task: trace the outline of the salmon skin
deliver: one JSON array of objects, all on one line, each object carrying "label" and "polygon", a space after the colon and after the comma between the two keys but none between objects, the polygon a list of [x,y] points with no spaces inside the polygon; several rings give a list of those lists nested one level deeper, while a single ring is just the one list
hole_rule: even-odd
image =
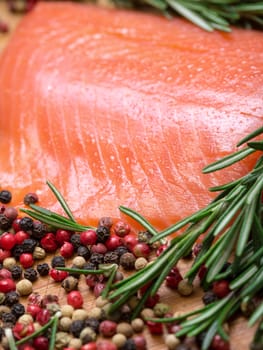
[{"label": "salmon skin", "polygon": [[235,29],[230,34],[218,32],[208,33],[179,18],[168,20],[156,15],[122,10],[101,8],[90,5],[48,2],[39,4],[22,21],[0,59],[0,134],[1,159],[0,176],[2,188],[7,188],[14,192],[13,203],[20,206],[27,191],[35,191],[40,195],[41,205],[60,212],[58,204],[46,185],[46,180],[51,181],[62,193],[78,220],[87,224],[94,222],[102,216],[119,217],[119,205],[125,205],[141,213],[158,229],[162,229],[206,205],[215,196],[207,191],[210,186],[221,184],[245,174],[255,164],[255,156],[227,170],[209,175],[201,174],[203,167],[235,150],[235,143],[246,134],[261,126],[263,121],[263,34],[258,31]]}]

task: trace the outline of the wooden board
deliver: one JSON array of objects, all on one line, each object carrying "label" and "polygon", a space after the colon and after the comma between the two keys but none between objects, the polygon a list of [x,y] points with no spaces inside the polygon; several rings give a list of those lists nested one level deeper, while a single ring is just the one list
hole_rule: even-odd
[{"label": "wooden board", "polygon": [[[172,311],[186,312],[197,308],[202,305],[201,299],[202,293],[197,285],[191,297],[181,297],[175,292],[171,291],[166,288],[162,288],[161,293],[161,300],[170,304]],[[245,320],[241,318],[228,325],[230,326],[231,342],[231,350],[249,350],[249,345],[253,337],[254,329],[248,329]],[[6,21],[10,27],[10,32],[7,34],[0,34],[0,51],[3,50],[20,20],[22,16],[13,15],[8,12],[6,4],[4,2],[0,2],[0,20]],[[57,294],[61,303],[65,302],[65,297],[66,295],[63,289],[59,287],[59,285],[51,282],[50,278],[43,279],[39,279],[34,285],[34,291],[38,291],[42,294]],[[148,347],[148,349],[155,350],[163,350],[167,348],[164,344],[163,338],[160,336],[151,336],[146,332]],[[80,284],[80,289],[85,299],[85,306],[89,311],[94,305],[94,298],[83,280]],[[183,262],[179,265],[184,272],[187,268],[187,263]],[[50,261],[51,257],[47,257],[47,261]],[[26,304],[26,299],[23,300]]]}]

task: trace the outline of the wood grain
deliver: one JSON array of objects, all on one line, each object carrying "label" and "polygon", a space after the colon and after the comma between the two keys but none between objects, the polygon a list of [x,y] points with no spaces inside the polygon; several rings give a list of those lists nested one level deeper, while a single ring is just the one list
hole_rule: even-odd
[{"label": "wood grain", "polygon": [[[200,289],[196,285],[193,295],[190,297],[181,297],[175,292],[163,287],[161,290],[161,301],[169,303],[173,312],[177,311],[184,312],[195,309],[202,305],[201,299],[202,293]],[[242,317],[230,324],[231,344],[231,350],[249,350],[249,345],[253,336],[253,329],[248,329],[245,321]],[[4,2],[0,2],[0,20],[6,21],[9,25],[11,31],[7,34],[0,34],[0,51],[2,51],[7,44],[12,34],[19,22],[22,16],[17,15],[13,15],[8,12],[6,4]],[[50,278],[41,278],[34,285],[34,291],[37,291],[43,295],[48,294],[57,294],[62,305],[66,299],[66,295],[63,289],[56,283],[52,282]],[[162,337],[156,336],[152,336],[145,332],[147,338],[148,348],[152,350],[161,350],[166,348]],[[89,311],[94,305],[94,298],[83,279],[79,286],[79,287],[85,299],[85,306]],[[186,270],[189,264],[190,263],[183,262],[179,265],[183,272]],[[45,260],[50,261],[51,257],[50,256]],[[26,303],[26,298],[24,298],[22,302]]]}]

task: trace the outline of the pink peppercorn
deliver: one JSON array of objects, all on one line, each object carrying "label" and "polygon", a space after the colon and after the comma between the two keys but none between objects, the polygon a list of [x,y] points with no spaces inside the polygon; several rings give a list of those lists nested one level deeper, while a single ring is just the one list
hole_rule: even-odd
[{"label": "pink peppercorn", "polygon": [[136,350],[147,350],[147,343],[145,337],[142,335],[137,335],[133,337],[134,342],[136,347]]},{"label": "pink peppercorn", "polygon": [[102,340],[97,342],[97,350],[117,350],[117,347],[113,342],[105,340]]},{"label": "pink peppercorn", "polygon": [[41,239],[40,243],[43,249],[47,252],[52,252],[56,251],[56,250],[58,246],[55,236],[53,233],[48,233]]},{"label": "pink peppercorn", "polygon": [[2,263],[4,260],[5,259],[9,257],[11,257],[11,251],[7,250],[4,250],[0,248],[0,262]]},{"label": "pink peppercorn", "polygon": [[150,321],[146,321],[146,324],[151,334],[156,335],[161,335],[163,332],[163,325],[160,323]]},{"label": "pink peppercorn", "polygon": [[33,346],[36,348],[34,349],[41,350],[48,350],[49,348],[49,339],[47,337],[41,336],[36,337],[33,341]]},{"label": "pink peppercorn", "polygon": [[89,343],[88,343],[82,346],[80,350],[97,350],[97,346],[96,342],[91,342]]},{"label": "pink peppercorn", "polygon": [[65,242],[69,242],[70,240],[70,238],[72,234],[72,232],[66,230],[60,229],[58,229],[55,234],[55,238],[59,246],[62,246]]},{"label": "pink peppercorn", "polygon": [[4,232],[0,237],[0,248],[1,248],[5,250],[10,250],[15,246],[16,242],[15,235],[11,233],[8,232]]},{"label": "pink peppercorn", "polygon": [[83,298],[80,292],[78,291],[71,291],[67,296],[67,303],[72,306],[73,306],[73,308],[77,309],[82,307],[84,300],[83,302]]},{"label": "pink peppercorn", "polygon": [[109,251],[111,251],[115,250],[115,249],[123,244],[122,238],[114,234],[112,234],[105,243],[106,246]]},{"label": "pink peppercorn", "polygon": [[26,312],[29,314],[35,319],[37,315],[41,310],[41,307],[39,305],[33,304],[29,304],[28,306],[27,304]]},{"label": "pink peppercorn", "polygon": [[229,282],[226,280],[221,280],[213,283],[213,285],[212,289],[215,295],[219,298],[223,298],[230,293]]},{"label": "pink peppercorn", "polygon": [[34,263],[34,259],[32,254],[30,253],[22,253],[19,259],[20,263],[21,264],[23,268],[27,268],[32,267],[32,266]]},{"label": "pink peppercorn", "polygon": [[99,330],[100,334],[104,336],[105,337],[112,337],[115,333],[116,335],[117,324],[116,322],[108,320],[105,320],[100,323]]},{"label": "pink peppercorn", "polygon": [[142,257],[147,258],[149,255],[151,251],[151,250],[148,244],[141,242],[138,243],[134,245],[132,250],[133,254],[137,257]]},{"label": "pink peppercorn", "polygon": [[215,335],[212,341],[211,348],[211,350],[230,350],[230,346],[229,342],[228,342],[223,339],[218,335]]},{"label": "pink peppercorn", "polygon": [[1,279],[0,282],[0,292],[4,293],[8,293],[9,292],[14,291],[16,290],[16,286],[15,282],[11,279],[9,278],[5,278],[7,279]]},{"label": "pink peppercorn", "polygon": [[12,279],[12,273],[8,270],[4,268],[3,267],[0,271],[0,279]]},{"label": "pink peppercorn", "polygon": [[69,273],[68,272],[54,269],[51,269],[49,272],[49,274],[54,281],[57,282],[62,282],[67,276],[68,278]]},{"label": "pink peppercorn", "polygon": [[60,249],[60,255],[64,257],[65,258],[69,258],[73,256],[74,252],[74,247],[72,243],[68,242],[64,242]]},{"label": "pink peppercorn", "polygon": [[29,238],[31,236],[28,233],[22,230],[20,230],[16,232],[14,236],[15,236],[16,244],[21,244],[25,241],[24,240]]},{"label": "pink peppercorn", "polygon": [[83,232],[80,234],[80,240],[81,244],[85,246],[89,245],[93,245],[95,244],[97,240],[97,236],[96,231],[92,230],[88,230]]},{"label": "pink peppercorn", "polygon": [[98,244],[93,245],[91,249],[92,253],[106,254],[105,253],[107,252],[107,248],[105,244],[101,243],[96,243]]},{"label": "pink peppercorn", "polygon": [[122,237],[123,237],[129,234],[130,232],[130,225],[125,222],[120,220],[115,223],[114,224],[112,228],[114,233],[119,236]]},{"label": "pink peppercorn", "polygon": [[49,310],[47,309],[41,309],[39,313],[36,316],[36,320],[39,324],[43,326],[44,325],[50,320],[51,316],[51,314]]}]

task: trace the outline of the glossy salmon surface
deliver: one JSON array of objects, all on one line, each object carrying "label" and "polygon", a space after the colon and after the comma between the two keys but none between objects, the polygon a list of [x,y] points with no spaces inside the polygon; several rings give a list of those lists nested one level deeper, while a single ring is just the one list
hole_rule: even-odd
[{"label": "glossy salmon surface", "polygon": [[119,217],[119,205],[124,205],[138,211],[160,230],[204,206],[215,196],[207,191],[209,187],[227,182],[244,174],[252,168],[256,158],[252,157],[230,169],[207,175],[201,173],[203,167],[235,150],[235,144],[247,133],[263,125],[263,33],[250,30],[234,29],[230,34],[217,32],[208,33],[181,19],[169,20],[156,15],[77,4],[48,2],[40,4],[23,19],[5,51],[0,58],[0,184],[2,189],[13,190],[13,203],[20,206],[27,191],[37,191],[41,200],[40,205],[61,212],[60,208],[45,182],[49,180],[61,191],[77,219],[88,224],[95,222],[102,216]]}]

